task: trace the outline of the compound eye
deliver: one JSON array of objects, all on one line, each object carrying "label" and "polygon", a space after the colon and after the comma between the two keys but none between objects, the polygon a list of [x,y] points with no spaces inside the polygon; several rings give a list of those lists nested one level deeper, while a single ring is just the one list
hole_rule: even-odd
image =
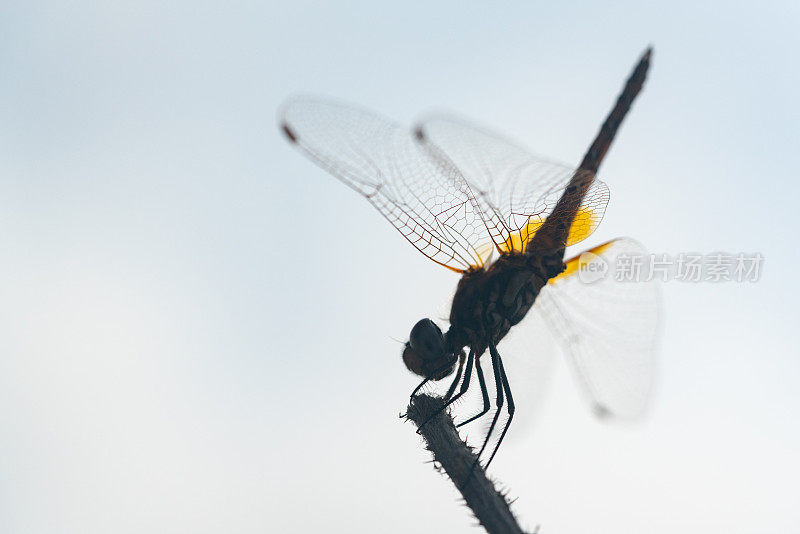
[{"label": "compound eye", "polygon": [[417,356],[417,355],[407,342],[402,355],[403,362],[409,370],[417,375],[424,376],[424,360]]},{"label": "compound eye", "polygon": [[419,321],[411,330],[409,344],[417,356],[425,360],[437,360],[444,356],[446,349],[444,337],[440,328],[431,320],[426,318]]}]

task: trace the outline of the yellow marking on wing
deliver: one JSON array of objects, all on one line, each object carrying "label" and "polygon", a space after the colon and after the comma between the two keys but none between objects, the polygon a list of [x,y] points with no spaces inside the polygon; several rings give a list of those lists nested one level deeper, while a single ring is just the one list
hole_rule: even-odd
[{"label": "yellow marking on wing", "polygon": [[526,224],[526,225],[517,232],[512,233],[499,247],[503,253],[516,252],[524,252],[526,246],[544,222],[544,219],[538,220],[531,219]]},{"label": "yellow marking on wing", "polygon": [[577,243],[585,239],[593,233],[597,225],[597,217],[593,210],[587,207],[580,207],[576,215],[572,225],[571,224],[569,235],[567,241],[567,246]]},{"label": "yellow marking on wing", "polygon": [[[544,224],[545,218],[535,219],[531,218],[524,227],[518,231],[511,234],[503,243],[499,245],[500,250],[505,253],[512,252],[524,252],[528,242],[531,240],[539,229]],[[588,237],[593,232],[597,225],[597,217],[591,208],[581,206],[579,209],[571,226],[567,241],[568,246],[581,241]]]},{"label": "yellow marking on wing", "polygon": [[494,252],[495,247],[493,242],[488,242],[477,246],[475,249],[479,261],[477,265],[473,265],[472,267],[478,269],[482,268],[485,264],[489,262]]},{"label": "yellow marking on wing", "polygon": [[578,272],[580,265],[580,260],[582,255],[588,252],[596,255],[600,255],[613,246],[616,240],[612,240],[588,250],[566,261],[566,269],[557,276],[548,281],[549,284],[553,284],[559,281],[574,275]]}]

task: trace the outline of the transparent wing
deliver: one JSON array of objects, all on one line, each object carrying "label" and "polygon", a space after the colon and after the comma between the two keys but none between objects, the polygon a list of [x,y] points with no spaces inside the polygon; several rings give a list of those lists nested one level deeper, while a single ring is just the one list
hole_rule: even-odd
[{"label": "transparent wing", "polygon": [[[539,295],[534,306],[547,323],[567,354],[578,381],[599,415],[611,415],[624,418],[632,418],[642,413],[647,405],[654,375],[654,351],[659,322],[659,296],[657,284],[653,281],[647,281],[647,252],[638,242],[623,237],[596,247],[567,262],[567,270],[549,283]],[[642,265],[640,276],[633,276],[631,271],[620,271],[619,266]],[[620,272],[633,280],[620,280]]]},{"label": "transparent wing", "polygon": [[455,165],[442,154],[433,159],[430,151],[417,142],[410,131],[373,113],[344,104],[313,98],[295,98],[284,105],[279,118],[282,128],[288,139],[317,164],[368,199],[393,226],[421,252],[435,262],[458,272],[484,265],[479,250],[485,250],[490,241],[475,199],[466,181]]},{"label": "transparent wing", "polygon": [[563,221],[570,231],[565,245],[576,244],[592,234],[602,219],[609,199],[609,191],[605,183],[596,179],[592,173],[542,159],[503,137],[461,120],[447,117],[435,117],[424,121],[415,128],[416,137],[424,144],[442,152],[459,168],[475,195],[493,241],[501,252],[511,250],[522,251],[553,210],[557,202],[564,195],[572,179],[592,181],[584,197],[575,199],[579,205],[573,221]]}]

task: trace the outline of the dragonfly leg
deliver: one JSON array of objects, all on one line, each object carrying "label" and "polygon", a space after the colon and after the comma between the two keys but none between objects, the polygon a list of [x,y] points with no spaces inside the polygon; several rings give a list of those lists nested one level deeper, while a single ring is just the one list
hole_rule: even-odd
[{"label": "dragonfly leg", "polygon": [[475,364],[477,374],[483,399],[483,407],[482,411],[466,420],[456,425],[457,428],[461,427],[485,415],[489,410],[491,405],[490,404],[489,395],[481,365],[480,358],[477,358]]},{"label": "dragonfly leg", "polygon": [[486,469],[492,461],[500,446],[511,424],[515,411],[515,406],[510,387],[504,368],[502,360],[493,343],[490,348],[498,363],[501,376],[501,382],[507,398],[507,404],[508,418],[498,441],[496,444],[493,452],[485,466]]},{"label": "dragonfly leg", "polygon": [[[418,393],[418,391],[424,387],[430,380],[430,379],[431,378],[427,377],[419,383],[414,389],[410,395],[410,402],[413,401],[414,396]],[[407,418],[407,413],[402,413],[398,416],[403,420],[406,416]]]},{"label": "dragonfly leg", "polygon": [[430,381],[429,377],[421,381],[419,385],[415,387],[411,394],[410,395],[410,399],[414,400],[413,399],[413,398],[419,391],[421,389]]},{"label": "dragonfly leg", "polygon": [[504,389],[502,381],[502,373],[500,369],[499,355],[497,352],[493,342],[490,342],[490,351],[491,359],[495,381],[496,393],[496,411],[483,444],[470,470],[470,473],[467,478],[471,475],[480,458],[487,446],[500,415],[504,402]]},{"label": "dragonfly leg", "polygon": [[470,349],[469,355],[467,359],[465,372],[464,373],[464,379],[458,393],[445,403],[418,426],[417,433],[419,434],[425,425],[436,416],[461,397],[469,388],[473,364],[474,364],[475,356],[474,350]]},{"label": "dragonfly leg", "polygon": [[460,380],[464,365],[465,361],[464,353],[461,351],[459,359],[459,364],[457,370],[456,375],[444,397],[445,401],[446,400],[450,399],[454,392],[456,387]]},{"label": "dragonfly leg", "polygon": [[[410,395],[410,403],[415,396],[431,379],[431,377],[427,377],[419,383],[414,389]],[[463,367],[464,360],[463,357],[463,352],[461,357],[460,362],[456,379],[448,391],[448,394],[446,398],[451,394],[455,387],[455,384],[457,384],[459,376]],[[436,371],[434,375],[446,370],[450,364],[447,364]],[[399,413],[399,418],[403,419],[407,417],[407,413]]]}]

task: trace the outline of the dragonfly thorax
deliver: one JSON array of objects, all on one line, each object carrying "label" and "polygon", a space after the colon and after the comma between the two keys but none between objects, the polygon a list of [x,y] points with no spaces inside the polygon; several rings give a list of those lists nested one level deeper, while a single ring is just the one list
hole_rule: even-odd
[{"label": "dragonfly thorax", "polygon": [[504,255],[487,269],[468,272],[460,280],[452,304],[450,318],[451,328],[448,334],[454,343],[460,346],[470,346],[478,356],[485,352],[491,339],[497,343],[507,334],[511,327],[520,322],[531,308],[537,296],[548,280],[563,272],[563,249],[545,254],[517,253]]},{"label": "dragonfly thorax", "polygon": [[504,255],[487,269],[475,269],[464,274],[459,282],[452,304],[450,318],[451,327],[445,334],[431,319],[421,319],[413,327],[403,352],[403,361],[408,369],[418,375],[435,380],[446,377],[452,373],[464,347],[468,346],[478,357],[488,349],[490,339],[497,343],[506,335],[512,326],[520,322],[531,308],[540,290],[549,280],[563,271],[563,249],[547,254],[523,254],[517,253]]}]

